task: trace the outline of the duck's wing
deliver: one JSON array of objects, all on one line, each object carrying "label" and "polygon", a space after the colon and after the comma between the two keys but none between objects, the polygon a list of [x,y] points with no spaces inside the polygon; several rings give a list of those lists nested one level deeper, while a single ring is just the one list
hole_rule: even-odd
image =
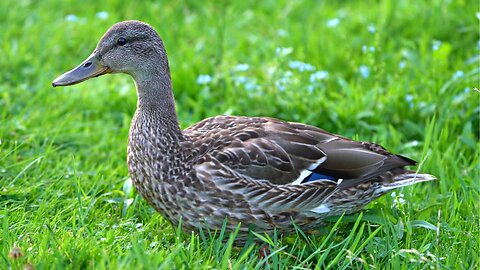
[{"label": "duck's wing", "polygon": [[192,143],[199,165],[207,160],[213,160],[231,169],[239,175],[244,175],[255,180],[267,180],[274,185],[297,184],[303,184],[315,181],[326,181],[335,182],[339,187],[346,188],[351,187],[389,172],[397,170],[401,173],[405,171],[404,166],[415,165],[415,161],[390,153],[380,146],[372,143],[364,142],[358,142],[333,134],[312,126],[269,118],[240,117],[228,116],[218,116],[206,119],[184,130],[185,137]]}]

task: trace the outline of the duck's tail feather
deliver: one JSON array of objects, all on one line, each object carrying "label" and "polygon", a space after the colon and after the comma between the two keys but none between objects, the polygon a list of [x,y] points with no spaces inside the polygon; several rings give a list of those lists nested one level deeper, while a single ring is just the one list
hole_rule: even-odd
[{"label": "duck's tail feather", "polygon": [[409,173],[400,174],[395,176],[393,182],[383,183],[381,190],[384,192],[394,189],[406,186],[412,185],[417,183],[435,180],[438,179],[434,176],[429,174],[421,174],[413,172],[407,172]]}]

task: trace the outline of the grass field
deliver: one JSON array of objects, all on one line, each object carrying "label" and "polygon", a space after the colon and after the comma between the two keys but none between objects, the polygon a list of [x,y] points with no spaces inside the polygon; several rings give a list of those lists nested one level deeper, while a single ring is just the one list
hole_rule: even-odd
[{"label": "grass field", "polygon": [[[479,154],[480,74],[479,7],[477,1],[393,1],[207,1],[141,1],[129,3],[122,1],[47,1],[1,0],[0,5],[0,199],[0,269],[22,269],[25,265],[39,269],[173,269],[213,268],[218,269],[300,268],[335,269],[479,269]],[[105,76],[68,88],[51,88],[51,80],[78,64],[91,53],[101,35],[114,23],[125,19],[138,19],[152,24],[164,39],[168,51],[179,117],[184,128],[206,117],[220,114],[268,116],[311,124],[355,139],[378,142],[390,150],[420,161],[421,170],[437,176],[439,180],[405,188],[371,203],[361,215],[348,216],[323,228],[314,236],[296,235],[263,240],[272,244],[272,253],[267,262],[259,260],[256,246],[234,247],[221,241],[231,236],[205,237],[180,233],[150,207],[129,183],[126,162],[126,148],[129,125],[136,106],[134,82],[126,75]],[[11,249],[23,252],[20,258],[12,259]]]}]

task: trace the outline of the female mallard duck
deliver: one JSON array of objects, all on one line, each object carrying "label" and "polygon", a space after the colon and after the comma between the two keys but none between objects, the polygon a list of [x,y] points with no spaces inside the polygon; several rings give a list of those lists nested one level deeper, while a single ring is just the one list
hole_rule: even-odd
[{"label": "female mallard duck", "polygon": [[241,223],[239,237],[246,237],[249,226],[253,225],[256,231],[270,232],[275,228],[285,234],[293,230],[292,221],[302,229],[309,230],[321,225],[324,218],[358,211],[371,201],[396,188],[434,179],[430,174],[419,174],[404,167],[417,164],[408,158],[390,153],[376,143],[358,142],[325,131],[316,127],[269,118],[219,116],[206,119],[182,131],[178,125],[167,56],[162,40],[152,27],[140,21],[125,21],[113,25],[101,39],[93,53],[77,67],[54,80],[53,86],[71,85],[108,73],[127,73],[135,79],[138,98],[137,109],[132,121],[129,135],[127,163],[130,175],[137,190],[155,209],[176,225],[181,220],[184,230],[194,230],[206,225],[211,229],[220,229],[227,218],[227,228],[231,230]]}]

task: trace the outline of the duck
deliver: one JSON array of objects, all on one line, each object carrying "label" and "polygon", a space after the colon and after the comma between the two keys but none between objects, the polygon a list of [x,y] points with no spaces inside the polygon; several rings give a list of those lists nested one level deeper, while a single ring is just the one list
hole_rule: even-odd
[{"label": "duck", "polygon": [[179,127],[167,54],[163,41],[153,27],[141,21],[130,20],[114,24],[101,38],[92,54],[78,66],[56,78],[52,83],[53,87],[74,85],[89,79],[112,73],[122,73],[130,75],[135,82],[137,97],[137,107],[130,126],[127,153],[128,172],[136,189],[151,206],[175,226],[180,225],[185,232],[199,231],[200,229],[238,231],[238,239],[246,239],[251,231],[270,234],[276,231],[283,234],[293,233],[296,227],[306,231],[315,230],[324,225],[327,218],[358,212],[370,202],[395,189],[436,179],[433,175],[417,172],[406,167],[417,165],[415,161],[404,156],[392,153],[376,143],[352,140],[306,124],[285,121],[268,117],[229,116],[223,115],[208,118],[183,130]]}]

